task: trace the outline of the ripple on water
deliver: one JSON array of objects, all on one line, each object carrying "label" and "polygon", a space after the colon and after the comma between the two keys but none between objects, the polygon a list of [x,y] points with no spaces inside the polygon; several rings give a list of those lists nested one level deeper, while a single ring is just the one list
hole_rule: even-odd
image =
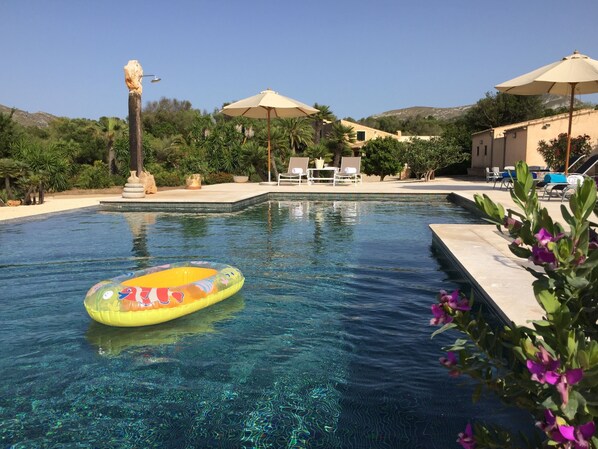
[{"label": "ripple on water", "polygon": [[[492,412],[491,418],[503,422],[513,415],[489,399],[472,406],[467,398],[471,386],[458,387],[436,362],[447,335],[430,340],[429,307],[438,289],[454,282],[431,250],[430,222],[472,222],[473,218],[441,200],[424,203],[332,202],[278,201],[255,206],[241,213],[216,216],[186,214],[100,213],[91,211],[55,216],[42,220],[0,224],[0,282],[3,286],[0,304],[2,318],[0,362],[4,382],[0,383],[0,442],[11,447],[187,448],[192,447],[256,448],[443,448],[450,447],[469,418]],[[110,328],[90,321],[81,305],[86,292],[95,282],[132,270],[184,259],[203,259],[229,263],[240,268],[248,279],[241,293],[221,303],[174,322],[138,329]]]}]

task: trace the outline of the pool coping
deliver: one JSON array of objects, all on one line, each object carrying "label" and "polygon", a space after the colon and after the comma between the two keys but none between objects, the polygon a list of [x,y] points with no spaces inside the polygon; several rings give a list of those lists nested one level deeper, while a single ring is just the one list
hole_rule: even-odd
[{"label": "pool coping", "polygon": [[312,192],[286,192],[273,192],[259,193],[239,200],[221,201],[171,201],[119,199],[103,200],[99,202],[100,210],[105,211],[136,212],[176,212],[209,213],[227,213],[241,211],[249,207],[269,201],[284,200],[307,201],[377,201],[402,202],[419,200],[423,201],[427,198],[447,197],[446,193],[389,193],[367,192],[336,192],[332,193]]}]

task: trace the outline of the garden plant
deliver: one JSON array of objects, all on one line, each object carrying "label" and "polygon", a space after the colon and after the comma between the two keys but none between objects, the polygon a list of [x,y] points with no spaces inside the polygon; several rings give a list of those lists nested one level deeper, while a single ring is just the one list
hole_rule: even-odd
[{"label": "garden plant", "polygon": [[596,183],[588,177],[570,199],[569,208],[560,206],[565,224],[557,223],[539,203],[531,173],[525,163],[519,163],[511,194],[520,211],[506,210],[485,195],[475,197],[477,206],[498,229],[509,234],[512,239],[510,249],[515,256],[531,261],[529,271],[535,278],[531,287],[544,315],[524,326],[509,323],[501,329],[490,325],[481,312],[474,312],[472,296],[468,297],[461,292],[440,292],[437,303],[433,304],[431,324],[443,326],[432,335],[451,330],[460,334],[440,362],[448,368],[450,376],[469,376],[477,385],[474,392],[475,401],[484,390],[492,391],[505,403],[528,411],[537,425],[522,434],[513,435],[510,430],[477,421],[470,422],[458,437],[458,442],[464,449],[501,448],[528,448],[597,449],[598,395],[598,240],[595,219],[598,214],[596,203]]}]

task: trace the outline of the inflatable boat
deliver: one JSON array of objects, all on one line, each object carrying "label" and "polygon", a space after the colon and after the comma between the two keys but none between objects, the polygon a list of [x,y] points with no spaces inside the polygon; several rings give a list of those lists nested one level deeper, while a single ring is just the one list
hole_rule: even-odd
[{"label": "inflatable boat", "polygon": [[88,291],[84,301],[85,308],[93,320],[108,325],[122,327],[130,327],[152,325],[172,320],[197,311],[230,297],[241,289],[244,283],[244,277],[238,269],[229,265],[200,261],[191,261],[180,263],[163,265],[132,272],[99,282]]}]

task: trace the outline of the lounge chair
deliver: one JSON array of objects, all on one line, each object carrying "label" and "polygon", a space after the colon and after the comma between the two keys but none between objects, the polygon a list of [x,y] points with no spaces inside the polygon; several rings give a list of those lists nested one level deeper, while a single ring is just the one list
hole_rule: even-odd
[{"label": "lounge chair", "polygon": [[502,175],[498,167],[491,167],[493,168],[486,167],[485,170],[486,178],[486,182],[495,182],[500,179],[502,179]]},{"label": "lounge chair", "polygon": [[542,199],[554,197],[560,197],[562,202],[566,194],[572,194],[575,190],[578,184],[583,181],[587,174],[598,162],[598,155],[594,155],[589,158],[577,169],[575,173],[570,173],[568,176],[562,173],[549,173],[544,178],[544,182],[537,187],[544,187]]},{"label": "lounge chair", "polygon": [[[575,170],[572,169],[575,165],[586,157],[582,155],[575,158],[571,163],[568,168],[568,173],[573,174],[586,174],[592,167],[598,163],[598,155],[593,155]],[[545,187],[549,182],[544,180],[537,183],[536,188]],[[563,166],[553,172],[548,174],[564,174],[564,166]],[[563,179],[562,183],[566,184],[566,180]]]},{"label": "lounge chair", "polygon": [[544,188],[542,199],[547,198],[549,200],[553,197],[560,197],[562,202],[566,196],[574,193],[578,186],[582,183],[586,176],[581,174],[571,174],[565,177],[563,174],[553,174],[550,179],[552,182],[547,183]]},{"label": "lounge chair", "polygon": [[351,183],[356,184],[362,182],[362,177],[360,171],[361,157],[343,157],[341,161],[341,166],[339,171],[335,172],[334,176],[333,185],[337,185],[337,183]]},{"label": "lounge chair", "polygon": [[516,179],[516,171],[514,166],[505,166],[504,171],[500,172],[500,176],[495,179],[494,183],[493,188],[495,188],[497,183],[500,182],[499,187],[501,190],[504,186],[508,190],[512,185],[513,180]]},{"label": "lounge chair", "polygon": [[300,185],[302,178],[307,176],[307,172],[309,161],[309,157],[291,157],[289,161],[288,169],[286,173],[280,173],[278,176],[278,186],[282,182],[296,183]]}]

